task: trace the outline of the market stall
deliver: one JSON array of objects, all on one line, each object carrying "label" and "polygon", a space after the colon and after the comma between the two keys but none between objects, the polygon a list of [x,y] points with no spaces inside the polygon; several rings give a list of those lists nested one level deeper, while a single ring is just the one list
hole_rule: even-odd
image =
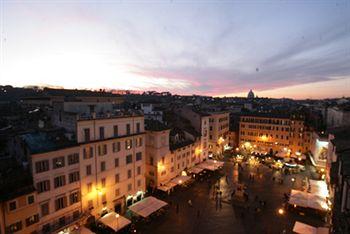
[{"label": "market stall", "polygon": [[99,223],[100,222],[112,229],[113,231],[117,232],[129,225],[131,222],[130,220],[114,212],[110,212],[99,219]]},{"label": "market stall", "polygon": [[130,210],[134,213],[145,218],[146,218],[153,213],[166,206],[168,204],[167,203],[154,197],[150,196],[151,197],[147,197],[140,201],[136,203],[129,207],[129,211]]}]

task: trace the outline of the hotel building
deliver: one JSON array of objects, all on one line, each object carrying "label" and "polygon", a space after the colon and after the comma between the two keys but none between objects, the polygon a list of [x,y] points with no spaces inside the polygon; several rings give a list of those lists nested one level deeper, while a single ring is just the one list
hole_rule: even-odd
[{"label": "hotel building", "polygon": [[152,121],[152,123],[147,122],[146,133],[146,175],[147,183],[150,187],[155,188],[160,186],[181,175],[197,164],[204,161],[207,157],[203,157],[201,146],[201,138],[194,138],[179,142],[178,144],[170,144],[170,133],[171,129],[163,124]]},{"label": "hotel building", "polygon": [[249,144],[261,151],[268,152],[272,151],[276,153],[287,149],[289,154],[297,153],[298,154],[307,152],[311,150],[312,138],[312,134],[309,128],[305,124],[303,117],[299,115],[283,116],[260,114],[250,114],[240,116],[239,133],[239,139],[240,145]]},{"label": "hotel building", "polygon": [[209,149],[208,151],[209,155],[219,155],[223,153],[225,144],[226,145],[228,145],[229,141],[228,142],[229,124],[229,113],[227,112],[212,112],[214,113],[210,113],[209,120]]},{"label": "hotel building", "polygon": [[[31,214],[38,214],[34,218],[36,225],[36,231],[40,233],[56,233],[67,228],[73,224],[83,220],[90,214],[98,217],[102,214],[111,210],[121,214],[125,211],[126,207],[143,198],[146,186],[145,182],[145,145],[144,116],[138,113],[126,113],[118,112],[113,114],[98,115],[94,114],[81,116],[77,114],[75,138],[71,133],[62,130],[48,131],[43,131],[25,134],[20,137],[21,147],[26,158],[32,179],[35,207],[37,211]],[[20,196],[15,199],[22,202],[18,206],[28,210],[31,206],[26,206]],[[6,228],[12,228],[12,224],[8,224],[10,219],[6,214]],[[22,233],[31,233],[30,229],[25,229]],[[10,211],[2,208],[1,213]]]}]

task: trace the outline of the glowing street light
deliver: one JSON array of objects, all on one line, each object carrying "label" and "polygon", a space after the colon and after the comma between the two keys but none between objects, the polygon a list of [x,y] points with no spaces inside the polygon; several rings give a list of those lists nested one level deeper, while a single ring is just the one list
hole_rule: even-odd
[{"label": "glowing street light", "polygon": [[281,215],[283,215],[285,212],[283,208],[279,208],[278,210],[278,214]]}]

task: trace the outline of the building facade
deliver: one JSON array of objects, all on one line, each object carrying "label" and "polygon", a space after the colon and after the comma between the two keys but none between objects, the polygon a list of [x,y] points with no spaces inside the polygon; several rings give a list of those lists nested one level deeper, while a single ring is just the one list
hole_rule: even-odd
[{"label": "building facade", "polygon": [[165,128],[154,128],[146,130],[146,173],[147,183],[150,187],[155,188],[165,184],[176,177],[181,175],[189,169],[206,159],[202,153],[202,142],[200,137],[194,140],[188,140],[175,145],[170,145],[170,128],[163,127]]},{"label": "building facade", "polygon": [[208,141],[209,145],[208,154],[212,156],[215,155],[219,155],[223,153],[225,145],[228,145],[228,138],[227,138],[229,131],[229,113],[225,112],[218,112],[214,113],[210,113],[209,120],[209,139]]},{"label": "building facade", "polygon": [[252,115],[244,115],[240,117],[239,132],[239,143],[241,145],[247,142],[254,146],[254,148],[258,148],[261,151],[277,153],[279,151],[287,149],[290,154],[298,152],[299,153],[304,153],[311,150],[312,139],[312,135],[301,116],[294,116],[286,117]]},{"label": "building facade", "polygon": [[[35,132],[22,135],[24,155],[28,158],[28,166],[33,180],[32,184],[36,192],[34,198],[36,211],[31,211],[34,218],[35,228],[25,229],[24,233],[30,233],[32,229],[40,233],[55,233],[64,230],[86,218],[90,214],[99,218],[104,212],[113,211],[123,214],[128,206],[142,199],[146,190],[145,171],[145,143],[144,116],[138,113],[122,113],[101,115],[97,116],[93,113],[90,115],[76,116],[76,140],[66,138],[66,135],[60,135],[55,132]],[[3,208],[0,213],[5,214],[7,222],[3,226],[7,228],[23,230],[24,216],[22,222],[13,228],[10,223],[13,212]],[[17,199],[23,207],[23,198],[18,197]]]}]

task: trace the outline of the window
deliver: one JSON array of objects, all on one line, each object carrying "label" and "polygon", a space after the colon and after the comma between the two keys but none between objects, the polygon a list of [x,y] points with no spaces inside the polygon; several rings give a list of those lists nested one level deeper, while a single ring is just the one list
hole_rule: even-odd
[{"label": "window", "polygon": [[64,195],[64,197],[61,197],[55,200],[55,207],[56,211],[57,211],[66,207],[67,205],[67,199]]},{"label": "window", "polygon": [[17,204],[16,201],[13,201],[9,203],[9,210],[12,211],[16,209],[17,208]]},{"label": "window", "polygon": [[89,175],[91,175],[91,165],[87,165],[86,168],[86,173],[87,177]]},{"label": "window", "polygon": [[121,146],[120,142],[114,142],[112,146],[113,146],[113,152],[119,152],[121,150]]},{"label": "window", "polygon": [[47,180],[39,182],[37,184],[37,189],[38,193],[43,193],[41,192],[49,191],[50,189],[50,180]]},{"label": "window", "polygon": [[13,224],[12,224],[6,228],[6,230],[7,228],[6,233],[14,233],[21,230],[22,228],[22,222],[20,221],[18,222],[17,222]]},{"label": "window", "polygon": [[68,165],[71,165],[79,163],[79,154],[77,153],[72,154],[68,155]]},{"label": "window", "polygon": [[136,145],[137,147],[141,147],[142,145],[142,137],[140,137],[136,139]]},{"label": "window", "polygon": [[36,173],[39,173],[44,172],[49,170],[49,161],[47,160],[42,160],[44,161],[39,161],[35,163]]},{"label": "window", "polygon": [[126,134],[129,135],[131,134],[130,129],[130,124],[126,124]]},{"label": "window", "polygon": [[80,178],[79,171],[75,171],[77,172],[73,172],[69,174],[69,183],[71,183],[79,181]]},{"label": "window", "polygon": [[99,127],[99,130],[100,140],[103,140],[104,138],[104,127]]},{"label": "window", "polygon": [[60,176],[56,177],[54,179],[54,187],[56,188],[61,187],[65,185],[65,175]]},{"label": "window", "polygon": [[137,168],[137,175],[141,175],[141,167],[139,165]]},{"label": "window", "polygon": [[126,158],[126,164],[128,164],[132,163],[132,155],[127,155]]},{"label": "window", "polygon": [[114,132],[114,136],[117,137],[118,135],[118,125],[114,125],[113,128]]},{"label": "window", "polygon": [[80,211],[78,210],[77,210],[73,212],[73,219],[76,220],[78,219],[80,215]]},{"label": "window", "polygon": [[132,171],[129,169],[127,173],[128,178],[129,180],[132,176]]},{"label": "window", "polygon": [[90,140],[90,129],[89,128],[85,128],[84,131],[84,140],[85,142],[89,142]]},{"label": "window", "polygon": [[83,157],[84,159],[88,159],[93,157],[93,147],[86,147],[88,148],[84,148],[83,151]]},{"label": "window", "polygon": [[26,219],[26,225],[27,227],[38,222],[39,220],[39,215],[37,214],[34,215],[27,218]]},{"label": "window", "polygon": [[140,123],[137,123],[136,126],[136,132],[139,133],[140,133]]},{"label": "window", "polygon": [[119,174],[116,174],[115,177],[115,183],[119,183],[120,179],[120,178]]},{"label": "window", "polygon": [[119,167],[119,158],[116,158],[115,161],[115,167]]},{"label": "window", "polygon": [[103,162],[102,161],[100,165],[101,169],[101,172],[106,170],[106,165],[104,161]]},{"label": "window", "polygon": [[154,163],[154,158],[152,157],[150,157],[150,165],[153,165]]},{"label": "window", "polygon": [[41,205],[41,215],[42,217],[48,215],[49,213],[49,203],[47,202],[42,204]]},{"label": "window", "polygon": [[107,145],[105,144],[101,145],[99,145],[98,148],[98,152],[99,156],[102,156],[107,154]]},{"label": "window", "polygon": [[136,152],[136,161],[142,160],[142,152],[138,152],[137,154]]},{"label": "window", "polygon": [[53,161],[53,167],[54,169],[64,167],[65,165],[65,160],[64,156],[62,156],[60,157],[54,158]]},{"label": "window", "polygon": [[80,201],[80,192],[78,191],[76,191],[74,192],[69,195],[70,205],[74,204]]},{"label": "window", "polygon": [[90,193],[92,190],[92,183],[88,183],[87,186],[88,193]]},{"label": "window", "polygon": [[29,204],[33,204],[34,202],[34,195],[31,195],[27,197],[27,203]]},{"label": "window", "polygon": [[50,233],[51,229],[50,223],[46,223],[48,224],[44,224],[42,228],[42,232],[45,233]]},{"label": "window", "polygon": [[133,140],[129,139],[125,141],[125,149],[127,149],[127,150],[132,148],[132,141]]},{"label": "window", "polygon": [[132,189],[132,184],[128,184],[128,191],[131,191]]},{"label": "window", "polygon": [[120,194],[120,189],[119,188],[115,190],[115,195],[117,198]]},{"label": "window", "polygon": [[137,186],[140,187],[141,186],[141,182],[140,178],[137,182]]},{"label": "window", "polygon": [[104,188],[106,187],[106,180],[107,179],[103,178],[101,180],[101,187]]}]

